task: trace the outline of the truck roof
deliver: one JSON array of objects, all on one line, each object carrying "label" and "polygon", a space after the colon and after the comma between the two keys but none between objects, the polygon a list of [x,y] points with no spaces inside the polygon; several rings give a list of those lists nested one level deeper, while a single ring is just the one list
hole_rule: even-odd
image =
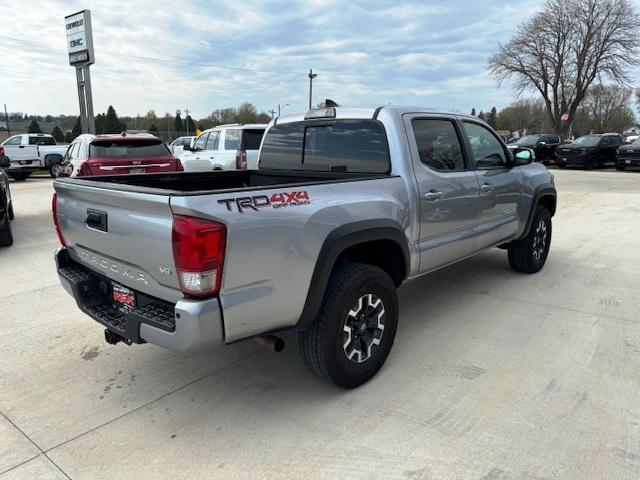
[{"label": "truck roof", "polygon": [[[452,115],[458,117],[479,120],[477,117],[451,110],[433,108],[429,107],[384,105],[375,107],[334,107],[336,112],[336,118],[352,119],[361,118],[366,118],[371,119],[377,116],[381,112],[390,113],[393,115],[401,115],[409,113],[439,114]],[[278,124],[303,121],[308,112],[288,115],[276,118],[273,122]]]}]

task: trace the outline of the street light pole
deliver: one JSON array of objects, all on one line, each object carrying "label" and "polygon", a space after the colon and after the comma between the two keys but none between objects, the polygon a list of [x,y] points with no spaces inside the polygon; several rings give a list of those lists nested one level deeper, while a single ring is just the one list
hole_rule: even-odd
[{"label": "street light pole", "polygon": [[309,79],[309,109],[313,108],[312,107],[312,97],[313,79],[317,77],[318,75],[313,73],[312,69],[311,68],[308,75]]},{"label": "street light pole", "polygon": [[283,104],[285,105],[278,104],[278,117],[282,116],[281,115],[281,110],[290,105],[291,104]]}]

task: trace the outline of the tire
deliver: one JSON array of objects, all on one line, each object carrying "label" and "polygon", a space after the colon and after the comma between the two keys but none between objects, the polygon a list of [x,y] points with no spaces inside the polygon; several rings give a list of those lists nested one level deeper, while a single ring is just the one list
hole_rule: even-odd
[{"label": "tire", "polygon": [[11,223],[9,219],[9,214],[5,215],[2,223],[0,223],[0,246],[4,247],[13,245],[13,237]]},{"label": "tire", "polygon": [[27,179],[31,174],[33,172],[11,172],[7,174],[16,181],[23,181]]},{"label": "tire", "polygon": [[620,171],[624,171],[626,168],[627,167],[623,164],[617,163],[616,166],[616,170]]},{"label": "tire", "polygon": [[13,221],[15,217],[13,207],[12,201],[8,206],[8,214],[9,220]]},{"label": "tire", "polygon": [[[536,209],[531,227],[529,232],[525,238],[511,242],[508,249],[508,257],[511,267],[516,271],[526,273],[536,273],[542,269],[546,261],[550,248],[552,233],[552,225],[551,216],[546,207],[540,206]],[[540,247],[540,243],[544,233],[544,243]]]},{"label": "tire", "polygon": [[589,156],[584,160],[583,165],[584,170],[592,170],[594,166],[594,158],[593,156]]},{"label": "tire", "polygon": [[58,176],[60,169],[60,165],[58,164],[54,164],[49,167],[49,172],[51,177],[54,178],[58,178]]},{"label": "tire", "polygon": [[[395,286],[389,275],[381,269],[371,265],[355,263],[347,263],[336,268],[331,276],[320,312],[313,324],[299,334],[299,346],[303,361],[314,375],[326,381],[332,381],[342,388],[354,388],[366,382],[378,372],[387,358],[392,347],[397,327],[398,315],[398,302]],[[364,308],[364,315],[358,315]]]},{"label": "tire", "polygon": [[566,162],[561,162],[563,161],[556,160],[555,162],[557,167],[562,169],[566,168]]}]

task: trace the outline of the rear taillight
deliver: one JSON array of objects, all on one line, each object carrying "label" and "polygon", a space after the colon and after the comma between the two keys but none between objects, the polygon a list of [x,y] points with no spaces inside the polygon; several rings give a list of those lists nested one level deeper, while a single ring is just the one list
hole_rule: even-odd
[{"label": "rear taillight", "polygon": [[5,155],[4,150],[4,148],[0,146],[0,157],[3,157]]},{"label": "rear taillight", "polygon": [[175,159],[176,164],[175,166],[175,170],[176,172],[180,172],[184,171],[184,169],[180,160],[179,159]]},{"label": "rear taillight", "polygon": [[246,151],[242,150],[238,150],[236,154],[236,169],[239,170],[246,170],[247,168],[247,158]]},{"label": "rear taillight", "polygon": [[218,293],[220,288],[225,251],[227,231],[225,225],[217,222],[188,216],[174,215],[173,220],[172,243],[174,260],[182,291],[186,296],[197,297],[209,297]]},{"label": "rear taillight", "polygon": [[59,223],[57,212],[57,193],[54,193],[52,199],[52,214],[56,232],[59,240],[62,246],[66,246],[66,242],[60,228]]}]

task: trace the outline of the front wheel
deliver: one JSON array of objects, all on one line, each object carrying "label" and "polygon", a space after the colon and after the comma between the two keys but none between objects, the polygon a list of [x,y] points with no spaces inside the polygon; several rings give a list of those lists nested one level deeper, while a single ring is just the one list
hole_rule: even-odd
[{"label": "front wheel", "polygon": [[398,302],[395,286],[389,275],[381,269],[371,265],[355,263],[347,263],[336,268],[331,277],[319,316],[311,326],[299,334],[299,346],[303,360],[312,373],[324,380],[329,380],[344,388],[354,388],[366,382],[380,370],[391,350],[395,336],[398,318]]},{"label": "front wheel", "polygon": [[616,170],[620,171],[624,171],[626,168],[626,166],[624,164],[618,163],[616,165]]},{"label": "front wheel", "polygon": [[535,212],[533,222],[527,236],[522,239],[511,242],[508,249],[508,257],[511,267],[518,272],[529,273],[536,273],[542,269],[546,261],[550,248],[552,229],[552,225],[551,216],[546,207],[538,206]]},{"label": "front wheel", "polygon": [[596,164],[596,159],[592,156],[588,156],[583,162],[583,166],[584,170],[592,170],[594,167],[595,162]]}]

